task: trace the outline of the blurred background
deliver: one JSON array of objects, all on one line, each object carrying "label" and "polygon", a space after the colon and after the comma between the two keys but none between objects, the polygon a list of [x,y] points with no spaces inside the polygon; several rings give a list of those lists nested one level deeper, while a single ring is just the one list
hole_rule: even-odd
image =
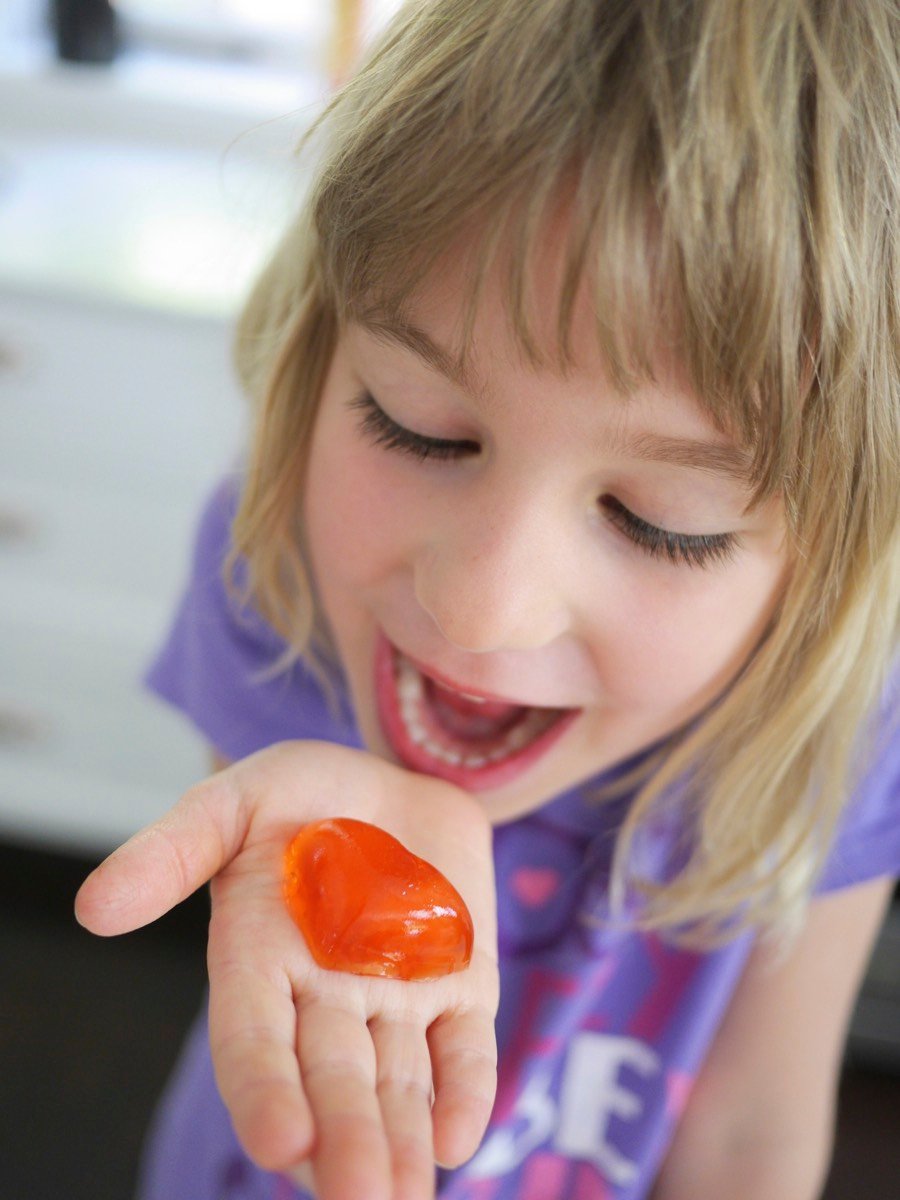
[{"label": "blurred background", "polygon": [[[108,850],[169,807],[184,788],[207,772],[206,748],[180,718],[141,690],[140,677],[162,636],[185,577],[194,522],[205,493],[233,461],[244,435],[245,411],[230,367],[230,325],[250,280],[303,192],[308,166],[292,150],[334,84],[346,77],[362,46],[399,5],[393,0],[0,0],[0,903],[0,1200],[128,1200],[144,1129],[204,988],[205,896],[199,895],[154,927],[113,943],[94,940],[74,923],[71,900],[82,877]],[[895,909],[886,927],[854,1020],[845,1072],[838,1144],[828,1200],[889,1200],[900,1195],[900,920]]]}]

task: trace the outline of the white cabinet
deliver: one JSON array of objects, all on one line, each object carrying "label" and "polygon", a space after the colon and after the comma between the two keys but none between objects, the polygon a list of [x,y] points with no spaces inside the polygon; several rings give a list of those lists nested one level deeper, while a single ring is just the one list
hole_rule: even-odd
[{"label": "white cabinet", "polygon": [[183,719],[142,689],[141,675],[164,632],[185,579],[196,518],[206,490],[232,465],[242,442],[247,409],[233,378],[227,322],[0,289],[0,835],[8,833],[90,851],[106,849],[160,813],[207,768],[205,747]]},{"label": "white cabinet", "polygon": [[229,347],[232,317],[304,187],[308,172],[292,149],[317,104],[320,88],[311,81],[250,96],[230,70],[200,96],[197,77],[128,55],[113,71],[72,68],[37,57],[18,66],[0,63],[0,837],[10,835],[93,852],[108,848],[163,811],[208,768],[206,746],[184,719],[141,688],[141,677],[163,635],[186,577],[194,528],[203,498],[242,449],[247,409],[234,380]]}]

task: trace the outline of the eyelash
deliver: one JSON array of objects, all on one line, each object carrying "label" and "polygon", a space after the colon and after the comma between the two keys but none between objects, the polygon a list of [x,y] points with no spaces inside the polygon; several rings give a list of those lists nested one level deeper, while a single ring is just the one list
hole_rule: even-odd
[{"label": "eyelash", "polygon": [[455,440],[434,438],[419,434],[398,424],[384,412],[370,393],[365,392],[350,403],[352,408],[363,413],[359,428],[376,444],[390,450],[400,451],[422,461],[429,459],[441,461],[463,457],[477,453],[480,449],[478,443],[470,440]]},{"label": "eyelash", "polygon": [[[737,545],[735,534],[688,535],[666,530],[644,521],[611,495],[603,495],[600,500],[610,522],[635,545],[654,559],[665,559],[676,565],[703,567],[728,561],[732,558]],[[400,425],[384,412],[370,392],[364,392],[350,403],[350,407],[362,414],[360,429],[373,443],[386,449],[407,454],[418,460],[444,461],[470,456],[479,452],[480,446],[476,441],[432,438],[415,432]]]},{"label": "eyelash", "polygon": [[655,559],[666,559],[677,565],[704,567],[732,560],[737,544],[736,535],[730,533],[701,535],[690,535],[662,529],[647,522],[633,513],[612,496],[604,495],[600,502],[612,524],[622,532],[636,545]]}]

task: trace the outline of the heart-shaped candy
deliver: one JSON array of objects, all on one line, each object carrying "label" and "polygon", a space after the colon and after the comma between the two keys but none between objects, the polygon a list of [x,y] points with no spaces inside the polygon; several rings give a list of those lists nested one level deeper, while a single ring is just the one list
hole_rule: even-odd
[{"label": "heart-shaped candy", "polygon": [[300,929],[317,964],[329,969],[410,980],[432,979],[467,967],[471,957],[474,932],[470,915],[460,895],[435,867],[414,854],[381,828],[349,817],[319,821],[303,827],[288,845],[284,865],[284,896],[291,916]]}]

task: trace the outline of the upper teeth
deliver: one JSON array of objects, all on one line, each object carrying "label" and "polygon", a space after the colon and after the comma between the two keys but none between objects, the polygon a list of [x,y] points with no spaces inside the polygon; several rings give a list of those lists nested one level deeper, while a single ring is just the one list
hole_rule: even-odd
[{"label": "upper teeth", "polygon": [[[399,654],[396,661],[396,677],[400,711],[408,734],[413,742],[422,747],[432,756],[450,764],[473,768],[483,767],[489,762],[499,762],[525,746],[548,726],[549,714],[545,711],[533,709],[503,737],[500,743],[487,753],[462,753],[435,740],[422,723],[421,706],[424,700],[424,681],[419,669]],[[476,701],[483,702],[481,697],[470,697]]]}]

